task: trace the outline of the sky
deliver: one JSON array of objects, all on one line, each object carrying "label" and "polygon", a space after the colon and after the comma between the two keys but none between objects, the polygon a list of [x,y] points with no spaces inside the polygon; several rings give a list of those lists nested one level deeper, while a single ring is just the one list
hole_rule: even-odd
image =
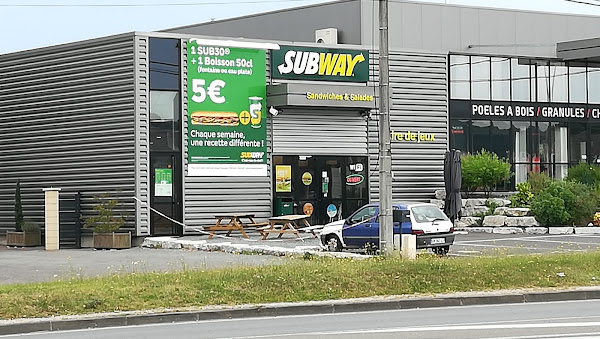
[{"label": "sky", "polygon": [[[134,31],[147,32],[215,20],[219,20],[275,10],[328,2],[316,0],[0,0],[0,54],[121,33]],[[505,8],[512,8],[553,12],[595,15],[600,15],[600,0],[412,0],[416,1]],[[598,6],[581,4],[573,1],[588,2]]]}]

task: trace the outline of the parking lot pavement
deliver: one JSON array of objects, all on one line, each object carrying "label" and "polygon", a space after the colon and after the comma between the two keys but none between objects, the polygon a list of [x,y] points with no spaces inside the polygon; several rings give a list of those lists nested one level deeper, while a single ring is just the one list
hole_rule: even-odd
[{"label": "parking lot pavement", "polygon": [[600,249],[600,235],[580,235],[576,234],[564,235],[540,235],[518,234],[507,235],[484,233],[471,233],[467,234],[458,234],[455,239],[455,244],[450,248],[449,256],[515,255],[518,254],[533,254],[592,251]]}]

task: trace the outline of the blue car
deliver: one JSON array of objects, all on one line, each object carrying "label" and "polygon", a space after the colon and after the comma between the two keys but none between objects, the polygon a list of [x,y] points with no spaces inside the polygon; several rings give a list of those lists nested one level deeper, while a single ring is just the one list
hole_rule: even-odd
[{"label": "blue car", "polygon": [[[417,249],[431,248],[435,254],[446,255],[454,241],[454,228],[452,223],[443,212],[435,204],[416,202],[393,202],[394,222],[394,234],[416,234],[416,243]],[[379,203],[373,203],[362,206],[346,219],[333,222],[325,225],[320,234],[321,245],[328,251],[340,251],[344,249],[358,249],[377,248],[379,243]]]}]

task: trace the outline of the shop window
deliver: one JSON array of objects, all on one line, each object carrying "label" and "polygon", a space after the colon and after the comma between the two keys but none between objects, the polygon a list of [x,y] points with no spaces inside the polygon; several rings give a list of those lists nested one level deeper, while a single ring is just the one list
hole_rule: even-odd
[{"label": "shop window", "polygon": [[471,57],[471,92],[473,100],[490,100],[490,58],[486,57]]},{"label": "shop window", "polygon": [[569,154],[569,162],[572,164],[576,164],[582,161],[587,163],[587,128],[585,123],[571,123],[568,130]]},{"label": "shop window", "polygon": [[[512,122],[514,133],[514,142],[513,157],[515,177],[515,184],[526,181],[531,162],[535,161],[536,155],[532,154],[529,140],[531,139],[529,135],[531,131],[531,126],[530,122],[518,121],[514,121]],[[537,161],[539,164],[539,156],[537,156]]]},{"label": "shop window", "polygon": [[549,83],[550,79],[550,70],[548,62],[540,62],[536,68],[537,88],[537,102],[549,102],[549,95],[550,87]]},{"label": "shop window", "polygon": [[454,149],[460,150],[464,155],[469,151],[468,145],[469,125],[469,120],[451,120],[450,143],[450,147]]},{"label": "shop window", "polygon": [[491,139],[490,146],[488,150],[496,154],[501,158],[510,159],[510,135],[511,121],[492,121],[491,132]]},{"label": "shop window", "polygon": [[532,86],[531,77],[531,66],[528,59],[519,59],[515,58],[511,60],[511,67],[512,89],[512,101],[531,101]]},{"label": "shop window", "polygon": [[562,63],[552,63],[550,66],[550,79],[549,83],[551,91],[550,92],[551,96],[549,101],[556,102],[568,102],[568,78],[567,67]]},{"label": "shop window", "polygon": [[567,174],[569,160],[568,157],[569,146],[568,141],[568,129],[564,123],[560,123],[553,127],[554,141],[554,152],[553,156],[554,160],[554,172],[553,176],[558,179],[563,179]]},{"label": "shop window", "polygon": [[488,120],[473,120],[471,127],[471,138],[472,142],[471,153],[477,153],[483,149],[490,150],[490,130],[491,122]]},{"label": "shop window", "polygon": [[588,102],[591,104],[600,104],[600,65],[589,64],[588,69],[588,93],[589,97]]},{"label": "shop window", "polygon": [[180,78],[180,41],[175,39],[149,38],[149,53],[150,89],[159,90],[177,90],[181,87]]},{"label": "shop window", "polygon": [[568,69],[569,73],[569,102],[576,103],[586,103],[587,97],[586,74],[586,67],[583,65],[570,64]]},{"label": "shop window", "polygon": [[470,99],[470,85],[469,62],[469,56],[454,55],[450,55],[450,85],[451,99]]},{"label": "shop window", "polygon": [[152,150],[180,150],[180,145],[181,124],[179,117],[179,93],[171,91],[150,91],[150,145]]},{"label": "shop window", "polygon": [[591,163],[598,165],[600,165],[600,124],[591,124],[590,127],[590,151],[589,158]]},{"label": "shop window", "polygon": [[491,58],[492,91],[492,100],[505,101],[510,101],[510,59],[506,58]]}]

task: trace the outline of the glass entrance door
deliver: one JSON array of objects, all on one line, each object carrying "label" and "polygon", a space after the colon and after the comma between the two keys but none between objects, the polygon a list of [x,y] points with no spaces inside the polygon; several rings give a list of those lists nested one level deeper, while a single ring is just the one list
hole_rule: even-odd
[{"label": "glass entrance door", "polygon": [[332,221],[346,218],[359,207],[368,203],[367,157],[323,156],[274,156],[275,190],[275,205],[287,202],[291,207],[288,211],[279,206],[275,206],[274,210],[276,214],[292,213],[297,214],[309,214],[311,224],[324,224]]},{"label": "glass entrance door", "polygon": [[181,222],[182,218],[181,189],[181,172],[177,165],[180,163],[177,158],[180,155],[168,152],[152,152],[151,157],[152,182],[151,189],[151,207],[168,217],[165,217],[155,212],[151,212],[151,235],[183,235],[183,230],[182,226],[172,221],[173,220]]}]

